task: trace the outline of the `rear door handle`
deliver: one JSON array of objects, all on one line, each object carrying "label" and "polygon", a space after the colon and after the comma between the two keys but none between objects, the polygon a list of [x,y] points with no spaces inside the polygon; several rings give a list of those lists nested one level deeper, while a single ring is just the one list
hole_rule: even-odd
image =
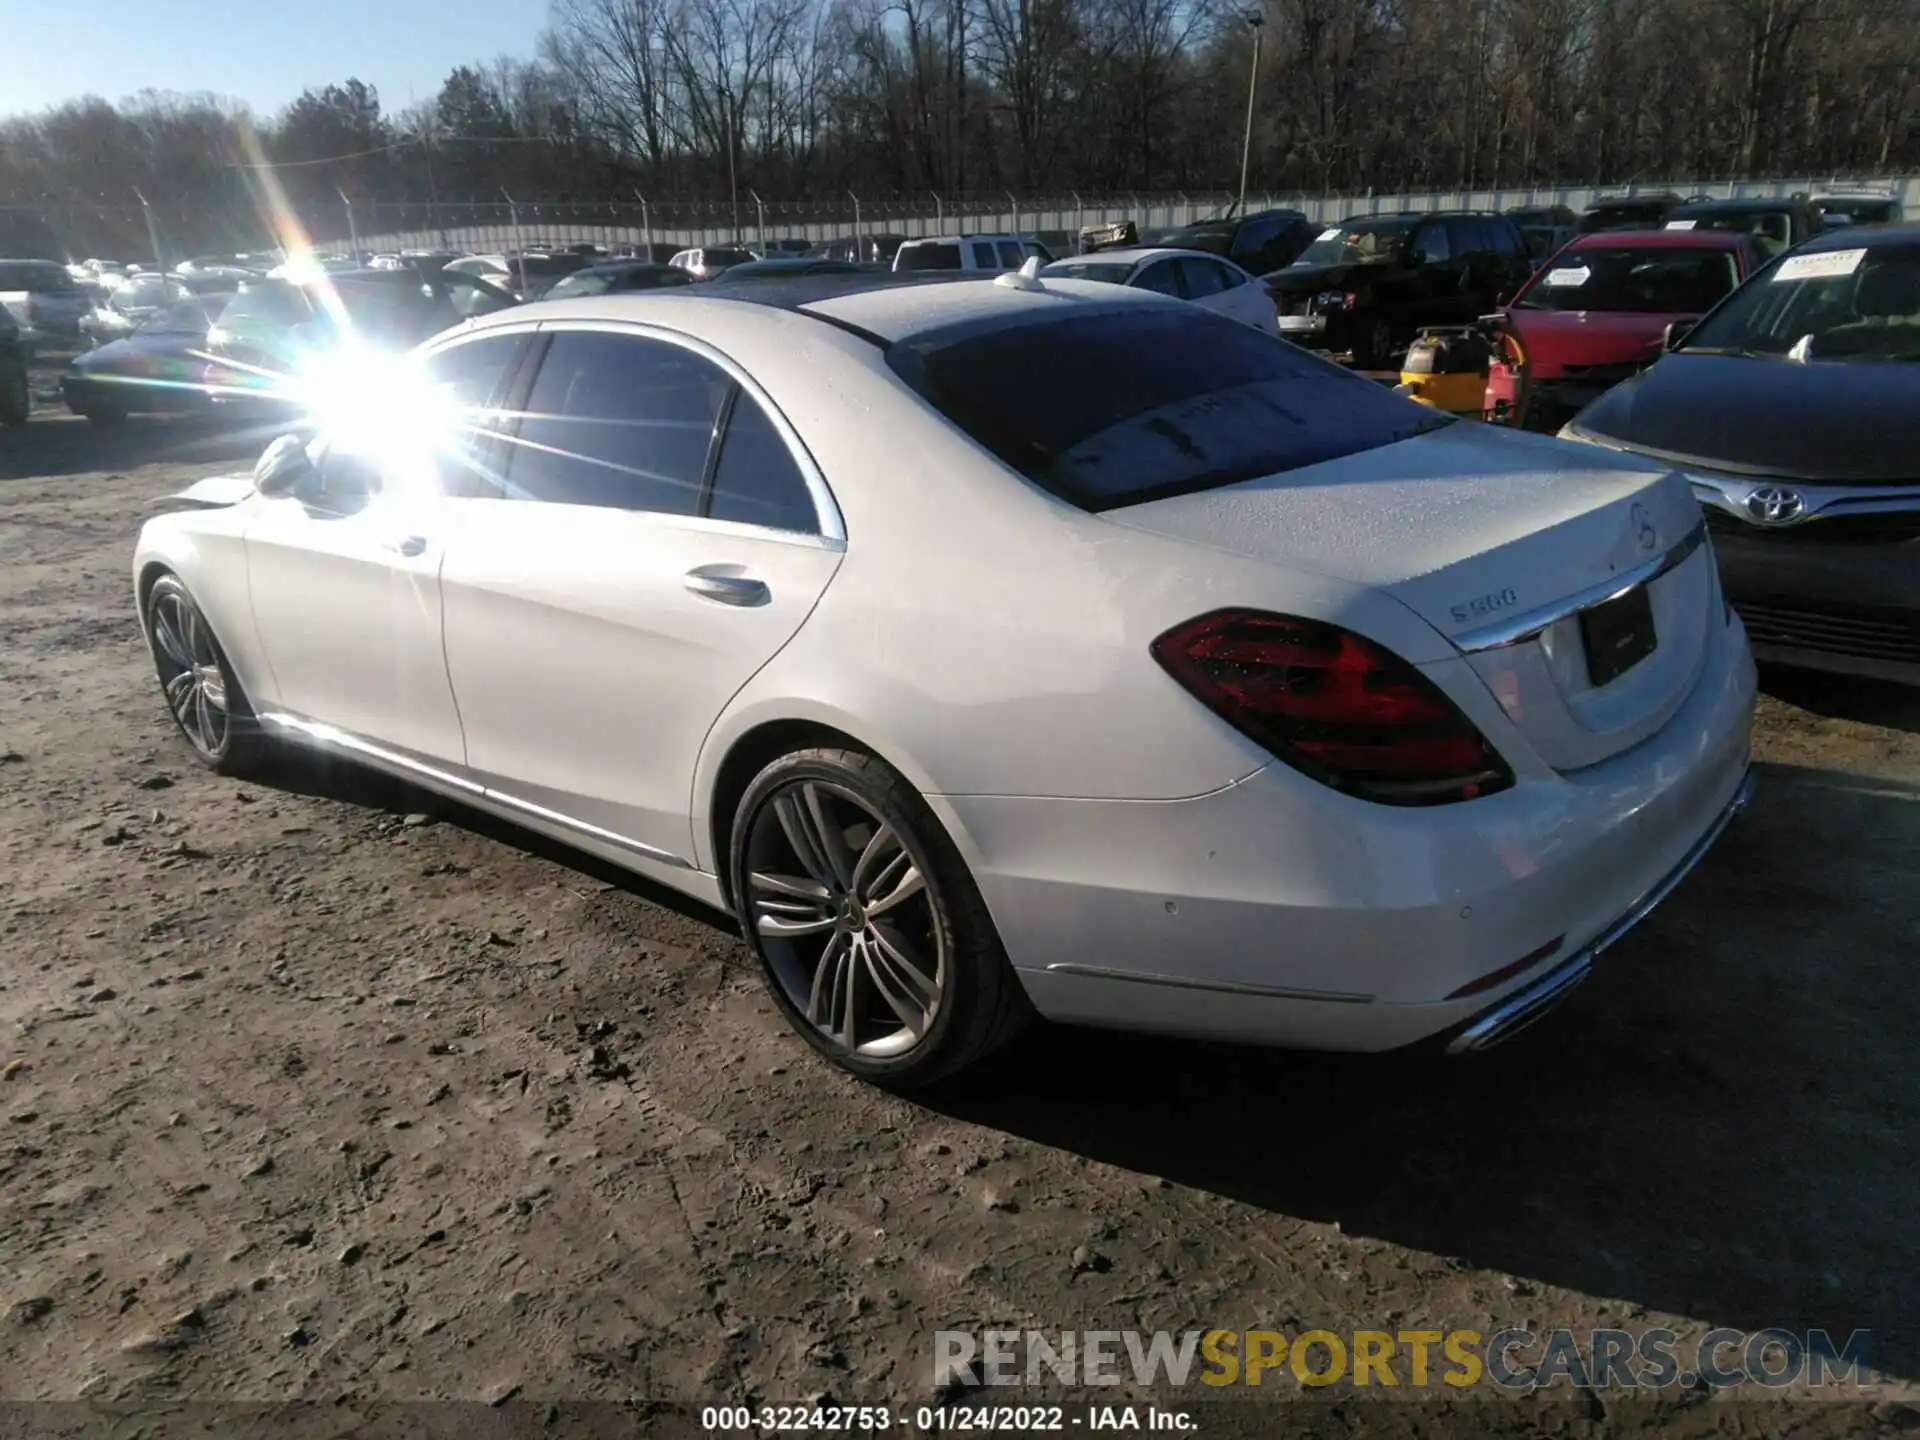
[{"label": "rear door handle", "polygon": [[384,543],[384,547],[403,556],[416,557],[422,554],[426,548],[427,542],[425,536],[415,535],[403,535],[387,539]]},{"label": "rear door handle", "polygon": [[701,568],[688,572],[683,579],[684,586],[693,594],[719,603],[740,607],[756,607],[770,603],[771,593],[765,582],[750,576],[725,573],[716,569]]}]

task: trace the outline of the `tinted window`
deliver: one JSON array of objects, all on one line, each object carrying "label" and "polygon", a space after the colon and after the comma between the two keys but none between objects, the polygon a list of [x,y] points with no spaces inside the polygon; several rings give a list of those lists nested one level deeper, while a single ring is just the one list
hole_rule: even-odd
[{"label": "tinted window", "polygon": [[[1453,421],[1373,383],[1241,324],[1194,308],[1139,307],[1117,312],[980,327],[978,323],[896,344],[887,351],[888,363],[936,408],[1011,468],[1058,496],[1086,509],[1102,510],[1168,495],[1234,484],[1383,446]],[[1127,365],[1089,371],[1087,355],[1125,355]]]},{"label": "tinted window", "polygon": [[548,291],[545,298],[552,299],[574,298],[604,294],[613,288],[614,272],[579,272],[561,279]]},{"label": "tinted window", "polygon": [[1414,229],[1414,222],[1403,218],[1351,220],[1326,229],[1292,262],[1297,265],[1350,265],[1387,262],[1394,258],[1400,246]]},{"label": "tinted window", "polygon": [[1250,220],[1240,227],[1234,238],[1229,253],[1235,260],[1248,259],[1256,263],[1262,251],[1279,237],[1284,223],[1281,218]]},{"label": "tinted window", "polygon": [[1182,259],[1174,262],[1180,275],[1182,292],[1188,299],[1199,299],[1218,293],[1225,288],[1226,271],[1215,262],[1193,259]]},{"label": "tinted window", "polygon": [[972,242],[971,249],[973,263],[976,268],[991,270],[997,268],[998,264],[992,244],[987,242]]},{"label": "tinted window", "polygon": [[894,269],[904,272],[932,270],[950,270],[963,268],[959,246],[953,243],[930,243],[902,247],[895,256]]},{"label": "tinted window", "polygon": [[1503,258],[1521,258],[1527,253],[1524,239],[1515,225],[1504,220],[1494,219],[1485,222],[1491,237],[1495,253]]},{"label": "tinted window", "polygon": [[1007,269],[1018,269],[1025,261],[1027,257],[1020,243],[1011,241],[996,243],[1000,265]]},{"label": "tinted window", "polygon": [[814,507],[803,477],[787,445],[762,407],[751,396],[740,392],[730,418],[715,471],[708,512],[712,518],[809,533],[817,531]]},{"label": "tinted window", "polygon": [[435,482],[443,494],[479,494],[492,485],[489,477],[497,471],[498,461],[491,453],[493,416],[487,413],[518,361],[528,337],[522,335],[485,335],[440,350],[425,359],[422,365],[427,378],[460,408],[460,427],[457,434],[434,453]]},{"label": "tinted window", "polygon": [[510,498],[679,514],[695,513],[718,410],[731,382],[718,368],[678,346],[638,337],[588,332],[556,333],[531,391],[508,469],[506,491]]},{"label": "tinted window", "polygon": [[1136,287],[1175,297],[1181,294],[1173,260],[1161,260],[1151,264],[1144,269],[1134,283]]},{"label": "tinted window", "polygon": [[1409,254],[1410,263],[1417,265],[1445,263],[1452,258],[1446,225],[1438,221],[1429,221],[1419,227],[1414,237]]},{"label": "tinted window", "polygon": [[298,287],[282,282],[267,282],[242,287],[223,314],[222,324],[229,329],[287,326],[303,322],[312,316],[312,307],[305,292]]},{"label": "tinted window", "polygon": [[0,291],[25,291],[39,293],[71,293],[76,287],[73,278],[62,266],[49,262],[19,261],[0,261]]},{"label": "tinted window", "polygon": [[1126,284],[1132,272],[1132,266],[1125,262],[1105,262],[1074,260],[1062,260],[1045,267],[1042,275],[1054,277],[1122,284]]}]

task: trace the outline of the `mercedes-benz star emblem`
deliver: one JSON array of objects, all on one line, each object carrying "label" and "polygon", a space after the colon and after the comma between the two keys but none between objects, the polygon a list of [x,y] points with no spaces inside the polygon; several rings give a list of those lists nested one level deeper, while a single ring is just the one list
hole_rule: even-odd
[{"label": "mercedes-benz star emblem", "polygon": [[1630,524],[1639,548],[1644,551],[1652,551],[1658,543],[1657,529],[1651,517],[1642,505],[1636,503],[1631,506],[1629,517]]},{"label": "mercedes-benz star emblem", "polygon": [[1756,523],[1764,525],[1784,525],[1800,519],[1806,505],[1800,493],[1790,488],[1779,486],[1765,486],[1754,490],[1746,497],[1745,505],[1748,516]]}]

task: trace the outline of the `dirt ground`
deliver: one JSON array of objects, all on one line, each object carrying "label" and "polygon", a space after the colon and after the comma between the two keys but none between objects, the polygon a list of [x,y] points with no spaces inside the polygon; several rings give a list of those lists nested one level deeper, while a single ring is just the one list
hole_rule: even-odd
[{"label": "dirt ground", "polygon": [[[26,430],[0,434],[0,1397],[110,1403],[406,1400],[927,1403],[935,1329],[1629,1327],[1868,1330],[1884,1389],[1870,1412],[1813,1402],[1758,1410],[1687,1391],[1655,1413],[1612,1398],[1475,1403],[1472,1433],[1809,1433],[1918,1425],[1920,1090],[1913,1075],[1920,1022],[1920,695],[1823,679],[1768,675],[1755,809],[1575,1000],[1520,1041],[1468,1064],[1336,1059],[1037,1029],[976,1079],[909,1103],[831,1072],[783,1027],[726,923],[507,827],[347,771],[291,764],[269,784],[237,784],[199,771],[170,729],[133,620],[127,561],[149,501],[197,477],[248,465],[257,446],[158,421],[107,436],[47,409]],[[1312,1407],[1331,1433],[1400,1433],[1439,1423],[1434,1402]],[[1273,1404],[1301,1397],[1291,1384],[1209,1409],[1203,1433],[1279,1434]]]}]

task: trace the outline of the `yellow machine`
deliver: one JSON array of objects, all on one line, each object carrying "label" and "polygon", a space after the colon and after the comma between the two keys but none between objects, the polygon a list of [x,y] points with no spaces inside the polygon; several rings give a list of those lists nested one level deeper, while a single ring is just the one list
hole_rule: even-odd
[{"label": "yellow machine", "polygon": [[1488,375],[1494,357],[1493,338],[1480,326],[1430,328],[1417,335],[1406,356],[1396,392],[1417,402],[1450,413],[1479,417],[1485,413]]}]

